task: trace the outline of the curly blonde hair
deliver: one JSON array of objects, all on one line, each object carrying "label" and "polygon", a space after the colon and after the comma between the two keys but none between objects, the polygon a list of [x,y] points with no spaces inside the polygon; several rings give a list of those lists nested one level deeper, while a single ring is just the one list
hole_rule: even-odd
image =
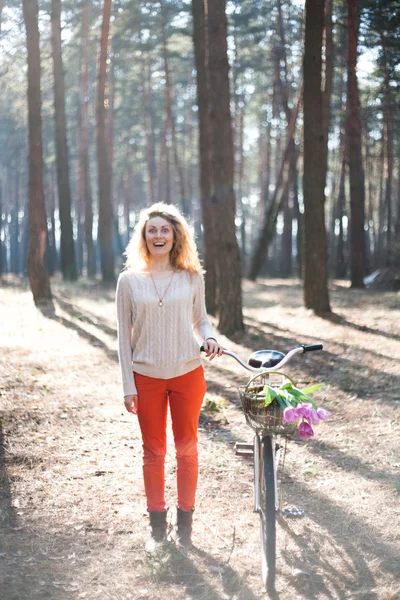
[{"label": "curly blonde hair", "polygon": [[145,231],[147,222],[152,218],[157,217],[161,217],[170,223],[173,229],[174,235],[174,241],[170,256],[170,261],[172,268],[178,271],[183,270],[193,273],[202,272],[202,268],[194,240],[190,232],[188,222],[180,212],[176,206],[159,202],[141,211],[138,223],[124,253],[126,257],[125,268],[129,270],[139,271],[148,266],[150,261],[150,254],[145,239]]}]

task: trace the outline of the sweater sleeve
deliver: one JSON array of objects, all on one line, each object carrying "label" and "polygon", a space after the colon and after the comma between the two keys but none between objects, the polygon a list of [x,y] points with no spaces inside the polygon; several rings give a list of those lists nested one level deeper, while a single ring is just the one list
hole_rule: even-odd
[{"label": "sweater sleeve", "polygon": [[132,302],[129,287],[129,281],[124,273],[119,276],[116,293],[117,324],[118,336],[118,355],[122,378],[123,391],[124,396],[137,394],[137,390],[135,385],[132,364],[132,351],[131,340],[132,318]]},{"label": "sweater sleeve", "polygon": [[202,273],[199,273],[194,284],[195,287],[193,313],[193,327],[196,334],[200,337],[202,341],[214,335],[212,327],[207,315],[205,303],[205,298],[204,279]]}]

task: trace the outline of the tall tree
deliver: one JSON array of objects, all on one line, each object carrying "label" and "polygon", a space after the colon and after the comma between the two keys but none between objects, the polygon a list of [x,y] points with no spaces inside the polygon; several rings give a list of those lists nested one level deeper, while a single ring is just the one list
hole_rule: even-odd
[{"label": "tall tree", "polygon": [[[384,134],[386,143],[385,186],[385,200],[387,221],[386,234],[386,262],[387,266],[391,266],[393,257],[392,236],[393,198],[392,200],[393,184],[394,156],[394,134],[393,111],[393,100],[390,82],[390,75],[388,66],[385,62],[383,66],[384,72],[383,109]],[[383,57],[385,60],[385,40],[383,40]]]},{"label": "tall tree", "polygon": [[218,327],[223,334],[229,335],[237,331],[243,330],[240,253],[236,237],[235,214],[235,199],[233,186],[234,176],[234,160],[232,127],[230,107],[229,70],[227,51],[227,33],[226,0],[214,0],[208,3],[208,46],[209,52],[208,63],[210,87],[210,116],[213,176],[211,204],[214,212],[217,282],[217,307],[219,319]]},{"label": "tall tree", "polygon": [[324,156],[326,151],[324,147],[326,141],[323,131],[322,57],[322,41],[324,25],[324,0],[306,0],[305,47],[303,65],[304,88],[303,97],[304,123],[304,170],[303,174],[304,224],[303,257],[304,279],[304,305],[318,313],[330,312],[327,275],[327,257],[324,209],[325,197],[324,193],[325,181]]},{"label": "tall tree", "polygon": [[94,277],[96,273],[96,267],[95,252],[93,240],[93,211],[91,185],[89,144],[90,140],[89,129],[89,16],[90,0],[84,0],[82,11],[82,53],[81,60],[79,105],[80,103],[79,116],[78,143],[79,150],[78,153],[79,177],[78,186],[81,206],[83,206],[84,220],[84,226],[87,257],[87,273],[88,277]]},{"label": "tall tree", "polygon": [[44,261],[46,246],[47,226],[44,199],[43,174],[42,127],[41,106],[41,82],[40,43],[38,23],[38,7],[37,0],[23,0],[23,10],[26,33],[28,65],[28,116],[29,138],[29,244],[27,264],[29,281],[35,304],[39,304],[49,301],[52,297],[49,279],[45,269]]},{"label": "tall tree", "polygon": [[365,263],[364,218],[365,193],[364,188],[364,177],[362,159],[362,147],[360,113],[360,105],[357,75],[357,55],[359,20],[358,0],[347,0],[348,16],[348,67],[347,90],[348,116],[347,128],[349,165],[350,193],[350,227],[351,249],[351,286],[359,288],[365,287],[363,282]]},{"label": "tall tree", "polygon": [[213,215],[211,204],[212,169],[211,160],[211,135],[209,117],[209,96],[207,36],[205,5],[204,0],[192,0],[193,33],[196,73],[199,132],[199,159],[200,165],[199,176],[200,199],[202,210],[204,249],[205,286],[207,310],[211,315],[216,315],[216,284],[214,232],[212,219]]},{"label": "tall tree", "polygon": [[186,216],[190,216],[190,207],[187,200],[183,170],[180,158],[178,152],[178,148],[175,123],[172,107],[172,87],[169,62],[169,54],[167,38],[167,8],[165,0],[160,0],[161,24],[161,29],[162,51],[165,80],[165,112],[166,126],[168,126],[170,134],[170,138],[174,160],[176,173],[178,178],[181,201],[181,209]]},{"label": "tall tree", "polygon": [[60,225],[61,231],[61,268],[64,279],[73,281],[77,279],[77,274],[71,212],[71,197],[69,173],[69,162],[67,138],[65,106],[65,87],[62,54],[61,29],[61,0],[52,0],[51,25],[51,32],[54,75],[54,102],[57,174]]},{"label": "tall tree", "polygon": [[290,178],[289,174],[284,182],[285,168],[289,162],[291,151],[294,161],[296,158],[296,153],[293,154],[293,142],[295,129],[301,101],[301,90],[296,107],[291,116],[291,121],[288,125],[287,138],[275,184],[275,189],[273,194],[269,201],[264,207],[264,214],[263,225],[260,231],[259,237],[254,247],[249,272],[249,279],[255,281],[259,274],[266,259],[269,246],[274,237],[276,223],[279,213],[282,209],[284,200],[288,197]]},{"label": "tall tree", "polygon": [[111,168],[108,149],[108,139],[107,116],[108,112],[107,83],[107,70],[109,46],[109,35],[112,0],[104,0],[101,31],[98,70],[97,105],[97,151],[99,198],[99,221],[98,236],[100,248],[101,269],[103,281],[108,282],[113,282],[115,278],[114,267],[115,262],[112,242],[113,232],[113,220],[111,194]]}]

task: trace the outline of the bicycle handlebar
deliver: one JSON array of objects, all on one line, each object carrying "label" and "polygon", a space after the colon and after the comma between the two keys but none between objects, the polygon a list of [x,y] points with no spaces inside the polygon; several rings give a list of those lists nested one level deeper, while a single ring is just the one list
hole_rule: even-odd
[{"label": "bicycle handlebar", "polygon": [[[231,351],[223,348],[223,353],[233,358],[246,369],[253,372],[274,372],[279,371],[279,369],[290,361],[293,356],[300,353],[304,353],[310,351],[323,350],[323,344],[314,344],[312,345],[304,345],[295,348],[289,351],[279,363],[272,367],[266,368],[268,367],[253,367],[246,363],[237,355]],[[200,351],[203,352],[205,347],[201,346]]]},{"label": "bicycle handlebar", "polygon": [[310,351],[321,350],[323,349],[323,345],[321,344],[314,344],[312,345],[302,345],[303,351],[306,352]]}]

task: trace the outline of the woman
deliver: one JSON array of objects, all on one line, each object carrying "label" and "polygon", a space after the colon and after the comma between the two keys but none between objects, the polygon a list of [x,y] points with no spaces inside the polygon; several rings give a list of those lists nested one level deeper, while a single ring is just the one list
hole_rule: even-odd
[{"label": "woman", "polygon": [[126,410],[138,416],[143,442],[143,474],[151,534],[147,549],[164,540],[167,533],[167,513],[164,494],[164,465],[166,450],[166,428],[168,403],[170,408],[177,463],[177,543],[184,547],[190,547],[193,514],[198,473],[197,430],[200,411],[206,388],[198,341],[194,336],[195,331],[209,359],[222,355],[222,349],[215,338],[205,308],[203,275],[196,248],[185,219],[175,206],[159,203],[144,210],[126,251],[126,270],[120,275],[117,286],[117,307],[119,354]]}]

